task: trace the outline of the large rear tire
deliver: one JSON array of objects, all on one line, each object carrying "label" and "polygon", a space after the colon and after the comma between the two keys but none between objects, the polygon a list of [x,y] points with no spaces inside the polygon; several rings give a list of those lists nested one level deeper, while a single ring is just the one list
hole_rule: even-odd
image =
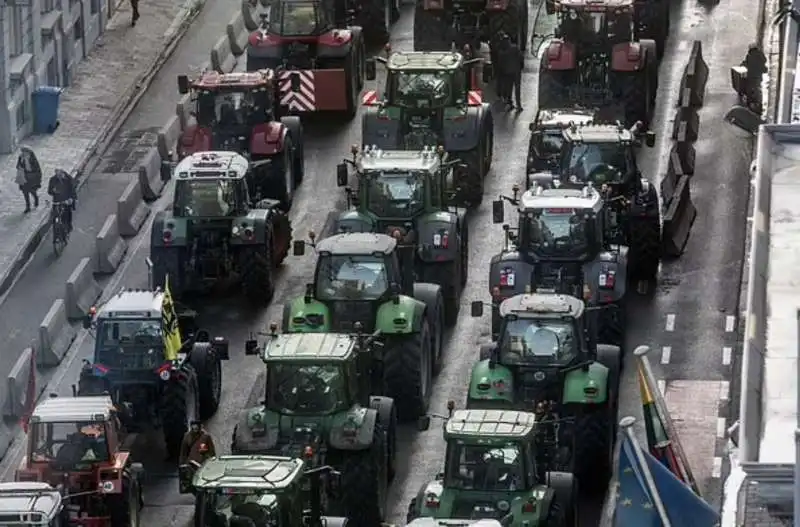
[{"label": "large rear tire", "polygon": [[191,364],[184,364],[180,371],[173,372],[173,378],[169,379],[162,395],[160,412],[163,435],[168,457],[172,459],[178,459],[183,438],[193,420],[199,420],[199,403],[198,398],[197,375]]},{"label": "large rear tire", "polygon": [[567,107],[571,105],[570,91],[575,82],[576,76],[576,70],[552,70],[547,67],[547,56],[545,52],[540,60],[538,76],[538,107],[542,109]]},{"label": "large rear tire", "polygon": [[141,522],[142,494],[141,485],[136,476],[126,469],[122,476],[122,492],[118,494],[107,495],[106,499],[109,505],[109,511],[111,519],[110,525],[122,527],[138,527]]},{"label": "large rear tire", "polygon": [[610,72],[611,89],[616,95],[616,99],[621,102],[624,108],[626,128],[633,126],[637,121],[641,121],[645,129],[649,129],[652,112],[652,106],[653,96],[649,71],[645,69],[634,72]]},{"label": "large rear tire", "polygon": [[449,51],[452,45],[451,28],[446,19],[443,11],[428,11],[423,9],[422,5],[417,4],[414,15],[413,36],[414,51]]},{"label": "large rear tire", "polygon": [[368,449],[359,451],[343,452],[344,460],[340,467],[341,479],[342,505],[348,520],[348,526],[357,527],[374,527],[381,524],[385,516],[388,481],[387,475],[386,448],[383,432],[380,426],[375,426],[372,443]]},{"label": "large rear tire", "polygon": [[274,280],[270,248],[269,244],[265,246],[248,247],[243,249],[239,256],[240,264],[242,288],[247,299],[255,305],[265,306],[270,303],[274,295]]},{"label": "large rear tire", "polygon": [[271,162],[268,168],[266,187],[264,190],[266,197],[279,200],[283,208],[287,211],[291,209],[294,197],[294,191],[297,185],[294,170],[294,142],[290,134],[284,140],[284,147],[283,151],[275,155],[271,156]]},{"label": "large rear tire", "polygon": [[170,248],[164,247],[155,247],[151,249],[150,256],[152,263],[152,279],[154,288],[158,287],[164,290],[168,277],[170,293],[175,300],[180,299],[183,295],[184,287],[184,279],[182,271],[183,247]]},{"label": "large rear tire", "polygon": [[547,475],[547,485],[554,491],[555,495],[548,513],[546,524],[549,527],[576,527],[578,518],[577,509],[578,494],[576,481],[572,474],[560,472],[549,472]]},{"label": "large rear tire", "polygon": [[190,363],[195,370],[197,377],[199,408],[199,415],[202,420],[210,419],[216,412],[220,404],[222,387],[222,373],[221,362],[210,342],[196,342],[193,346],[189,358]]},{"label": "large rear tire", "polygon": [[485,164],[482,149],[480,144],[470,151],[454,152],[454,157],[467,167],[461,168],[457,167],[455,171],[455,180],[454,184],[457,190],[455,200],[457,204],[470,208],[475,208],[479,207],[483,199],[484,189],[484,179],[483,172]]},{"label": "large rear tire", "polygon": [[398,419],[402,421],[411,421],[426,413],[429,407],[432,388],[432,355],[430,331],[428,320],[424,318],[420,332],[394,337],[386,343],[384,358],[384,383],[387,395],[394,399],[397,407]]},{"label": "large rear tire", "polygon": [[363,28],[363,34],[365,40],[369,46],[381,46],[389,42],[390,37],[391,15],[391,10],[392,0],[363,0],[361,3],[361,10],[357,17],[357,24]]},{"label": "large rear tire", "polygon": [[661,250],[662,240],[660,223],[658,217],[634,219],[630,222],[629,235],[629,277],[634,280],[642,280],[654,283],[657,279]]}]

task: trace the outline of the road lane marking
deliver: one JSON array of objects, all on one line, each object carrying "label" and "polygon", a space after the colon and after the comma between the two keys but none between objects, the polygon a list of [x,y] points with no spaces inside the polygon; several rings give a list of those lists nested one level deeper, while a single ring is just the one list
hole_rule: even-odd
[{"label": "road lane marking", "polygon": [[711,477],[717,479],[721,477],[722,467],[722,458],[716,455],[713,459],[712,466]]},{"label": "road lane marking", "polygon": [[726,333],[730,333],[734,331],[735,327],[735,317],[732,315],[727,315],[725,321],[725,331]]},{"label": "road lane marking", "polygon": [[721,439],[724,438],[727,430],[726,423],[726,418],[722,417],[718,417],[716,427],[716,436]]},{"label": "road lane marking", "polygon": [[663,348],[662,346],[661,363],[662,365],[666,365],[670,363],[671,355],[671,347],[669,346],[664,346]]},{"label": "road lane marking", "polygon": [[730,381],[720,381],[720,385],[719,400],[722,401],[728,401],[729,399],[730,385]]},{"label": "road lane marking", "polygon": [[674,314],[667,314],[666,319],[665,330],[668,332],[673,332],[675,329],[675,321],[676,315]]},{"label": "road lane marking", "polygon": [[724,366],[728,366],[731,364],[732,356],[732,348],[728,346],[724,347],[723,348],[723,353],[722,362]]},{"label": "road lane marking", "polygon": [[665,394],[666,390],[666,381],[662,380],[658,380],[657,382],[658,388],[662,395]]}]

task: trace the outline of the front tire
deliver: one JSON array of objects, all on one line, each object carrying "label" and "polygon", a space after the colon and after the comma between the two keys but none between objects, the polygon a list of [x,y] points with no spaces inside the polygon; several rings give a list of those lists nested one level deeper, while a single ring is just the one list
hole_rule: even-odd
[{"label": "front tire", "polygon": [[199,407],[199,415],[202,420],[210,419],[216,412],[220,404],[222,385],[222,372],[221,363],[211,343],[205,342],[198,342],[193,345],[190,355],[189,360],[196,372],[197,376]]},{"label": "front tire", "polygon": [[660,223],[658,217],[649,218],[631,220],[629,234],[629,253],[630,277],[635,280],[643,280],[654,283],[657,279],[662,243]]},{"label": "front tire", "polygon": [[160,410],[163,436],[169,459],[178,459],[183,438],[189,428],[192,421],[199,419],[197,376],[195,371],[191,364],[186,364],[178,371],[172,373],[173,377],[168,381],[161,399],[162,405]]},{"label": "front tire", "polygon": [[274,295],[274,279],[272,265],[272,259],[267,245],[244,248],[240,254],[241,278],[243,290],[248,300],[255,305],[265,306],[270,303]]},{"label": "front tire", "polygon": [[429,407],[432,388],[432,354],[429,322],[426,317],[422,322],[422,326],[419,332],[395,337],[387,343],[384,358],[384,383],[387,395],[394,399],[397,407],[398,419],[402,421],[411,421],[426,413]]}]

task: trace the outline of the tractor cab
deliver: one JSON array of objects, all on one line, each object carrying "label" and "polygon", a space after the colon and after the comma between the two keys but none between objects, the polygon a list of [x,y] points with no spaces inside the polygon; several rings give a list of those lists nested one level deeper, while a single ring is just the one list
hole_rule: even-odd
[{"label": "tractor cab", "polygon": [[[173,196],[173,217],[192,220],[201,219],[230,221],[234,218],[247,215],[250,205],[258,196],[250,196],[247,178],[251,177],[248,159],[233,152],[218,151],[197,153],[183,159],[174,170],[176,180]],[[167,228],[162,235],[171,237],[178,234]],[[246,235],[246,228],[235,224],[233,228],[241,230],[242,235]],[[226,222],[224,227],[232,227]]]},{"label": "tractor cab", "polygon": [[196,79],[191,82],[185,74],[178,77],[179,91],[182,94],[190,93],[195,106],[193,113],[197,121],[198,130],[192,135],[184,134],[180,146],[182,155],[205,150],[230,150],[243,153],[250,152],[250,145],[254,127],[272,122],[274,118],[274,74],[272,70],[257,70],[259,71],[228,73],[223,74],[212,71],[205,71]]},{"label": "tractor cab", "polygon": [[[316,331],[354,332],[359,323],[365,332],[372,333],[382,307],[388,302],[400,302],[400,295],[413,296],[414,281],[413,270],[414,245],[399,245],[396,238],[382,234],[364,233],[337,234],[314,244],[318,257],[313,284],[309,284],[303,301],[309,306],[320,302],[329,316],[319,313],[307,314],[302,321],[296,321],[290,315],[292,305],[286,303],[284,317],[284,331],[291,325],[295,327],[320,328]],[[304,242],[296,241],[294,252],[298,255],[304,253]]]},{"label": "tractor cab", "polygon": [[556,31],[557,36],[568,42],[579,43],[581,48],[585,52],[609,52],[612,46],[616,44],[634,41],[634,0],[548,0],[553,12],[559,16],[559,25]]},{"label": "tractor cab", "polygon": [[66,523],[62,522],[64,505],[60,491],[56,488],[44,482],[2,482],[0,486],[0,521],[4,526],[13,527],[66,527]]},{"label": "tractor cab", "polygon": [[[579,126],[593,122],[597,120],[597,110],[576,107],[560,109],[541,109],[537,111],[536,118],[528,127],[531,132],[527,165],[527,174],[546,171],[558,171],[561,153],[564,141],[563,131],[573,125]],[[527,188],[531,188],[530,179],[526,178],[528,184]]]}]

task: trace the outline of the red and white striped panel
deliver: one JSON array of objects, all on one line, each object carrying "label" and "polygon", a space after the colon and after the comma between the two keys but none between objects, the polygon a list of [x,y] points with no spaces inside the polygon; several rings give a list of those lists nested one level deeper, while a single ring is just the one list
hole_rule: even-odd
[{"label": "red and white striped panel", "polygon": [[478,90],[469,90],[468,93],[468,106],[477,106],[483,104],[482,96],[482,92]]},{"label": "red and white striped panel", "polygon": [[[287,70],[280,72],[279,77],[278,76],[280,104],[287,107],[290,111],[303,112],[311,112],[316,111],[315,85],[314,72],[311,70]],[[293,90],[292,83],[294,77],[299,78],[295,82],[298,86],[297,90]]]},{"label": "red and white striped panel", "polygon": [[368,90],[370,91],[365,92],[362,98],[362,105],[369,106],[374,105],[378,103],[378,98],[377,91],[373,90]]}]

